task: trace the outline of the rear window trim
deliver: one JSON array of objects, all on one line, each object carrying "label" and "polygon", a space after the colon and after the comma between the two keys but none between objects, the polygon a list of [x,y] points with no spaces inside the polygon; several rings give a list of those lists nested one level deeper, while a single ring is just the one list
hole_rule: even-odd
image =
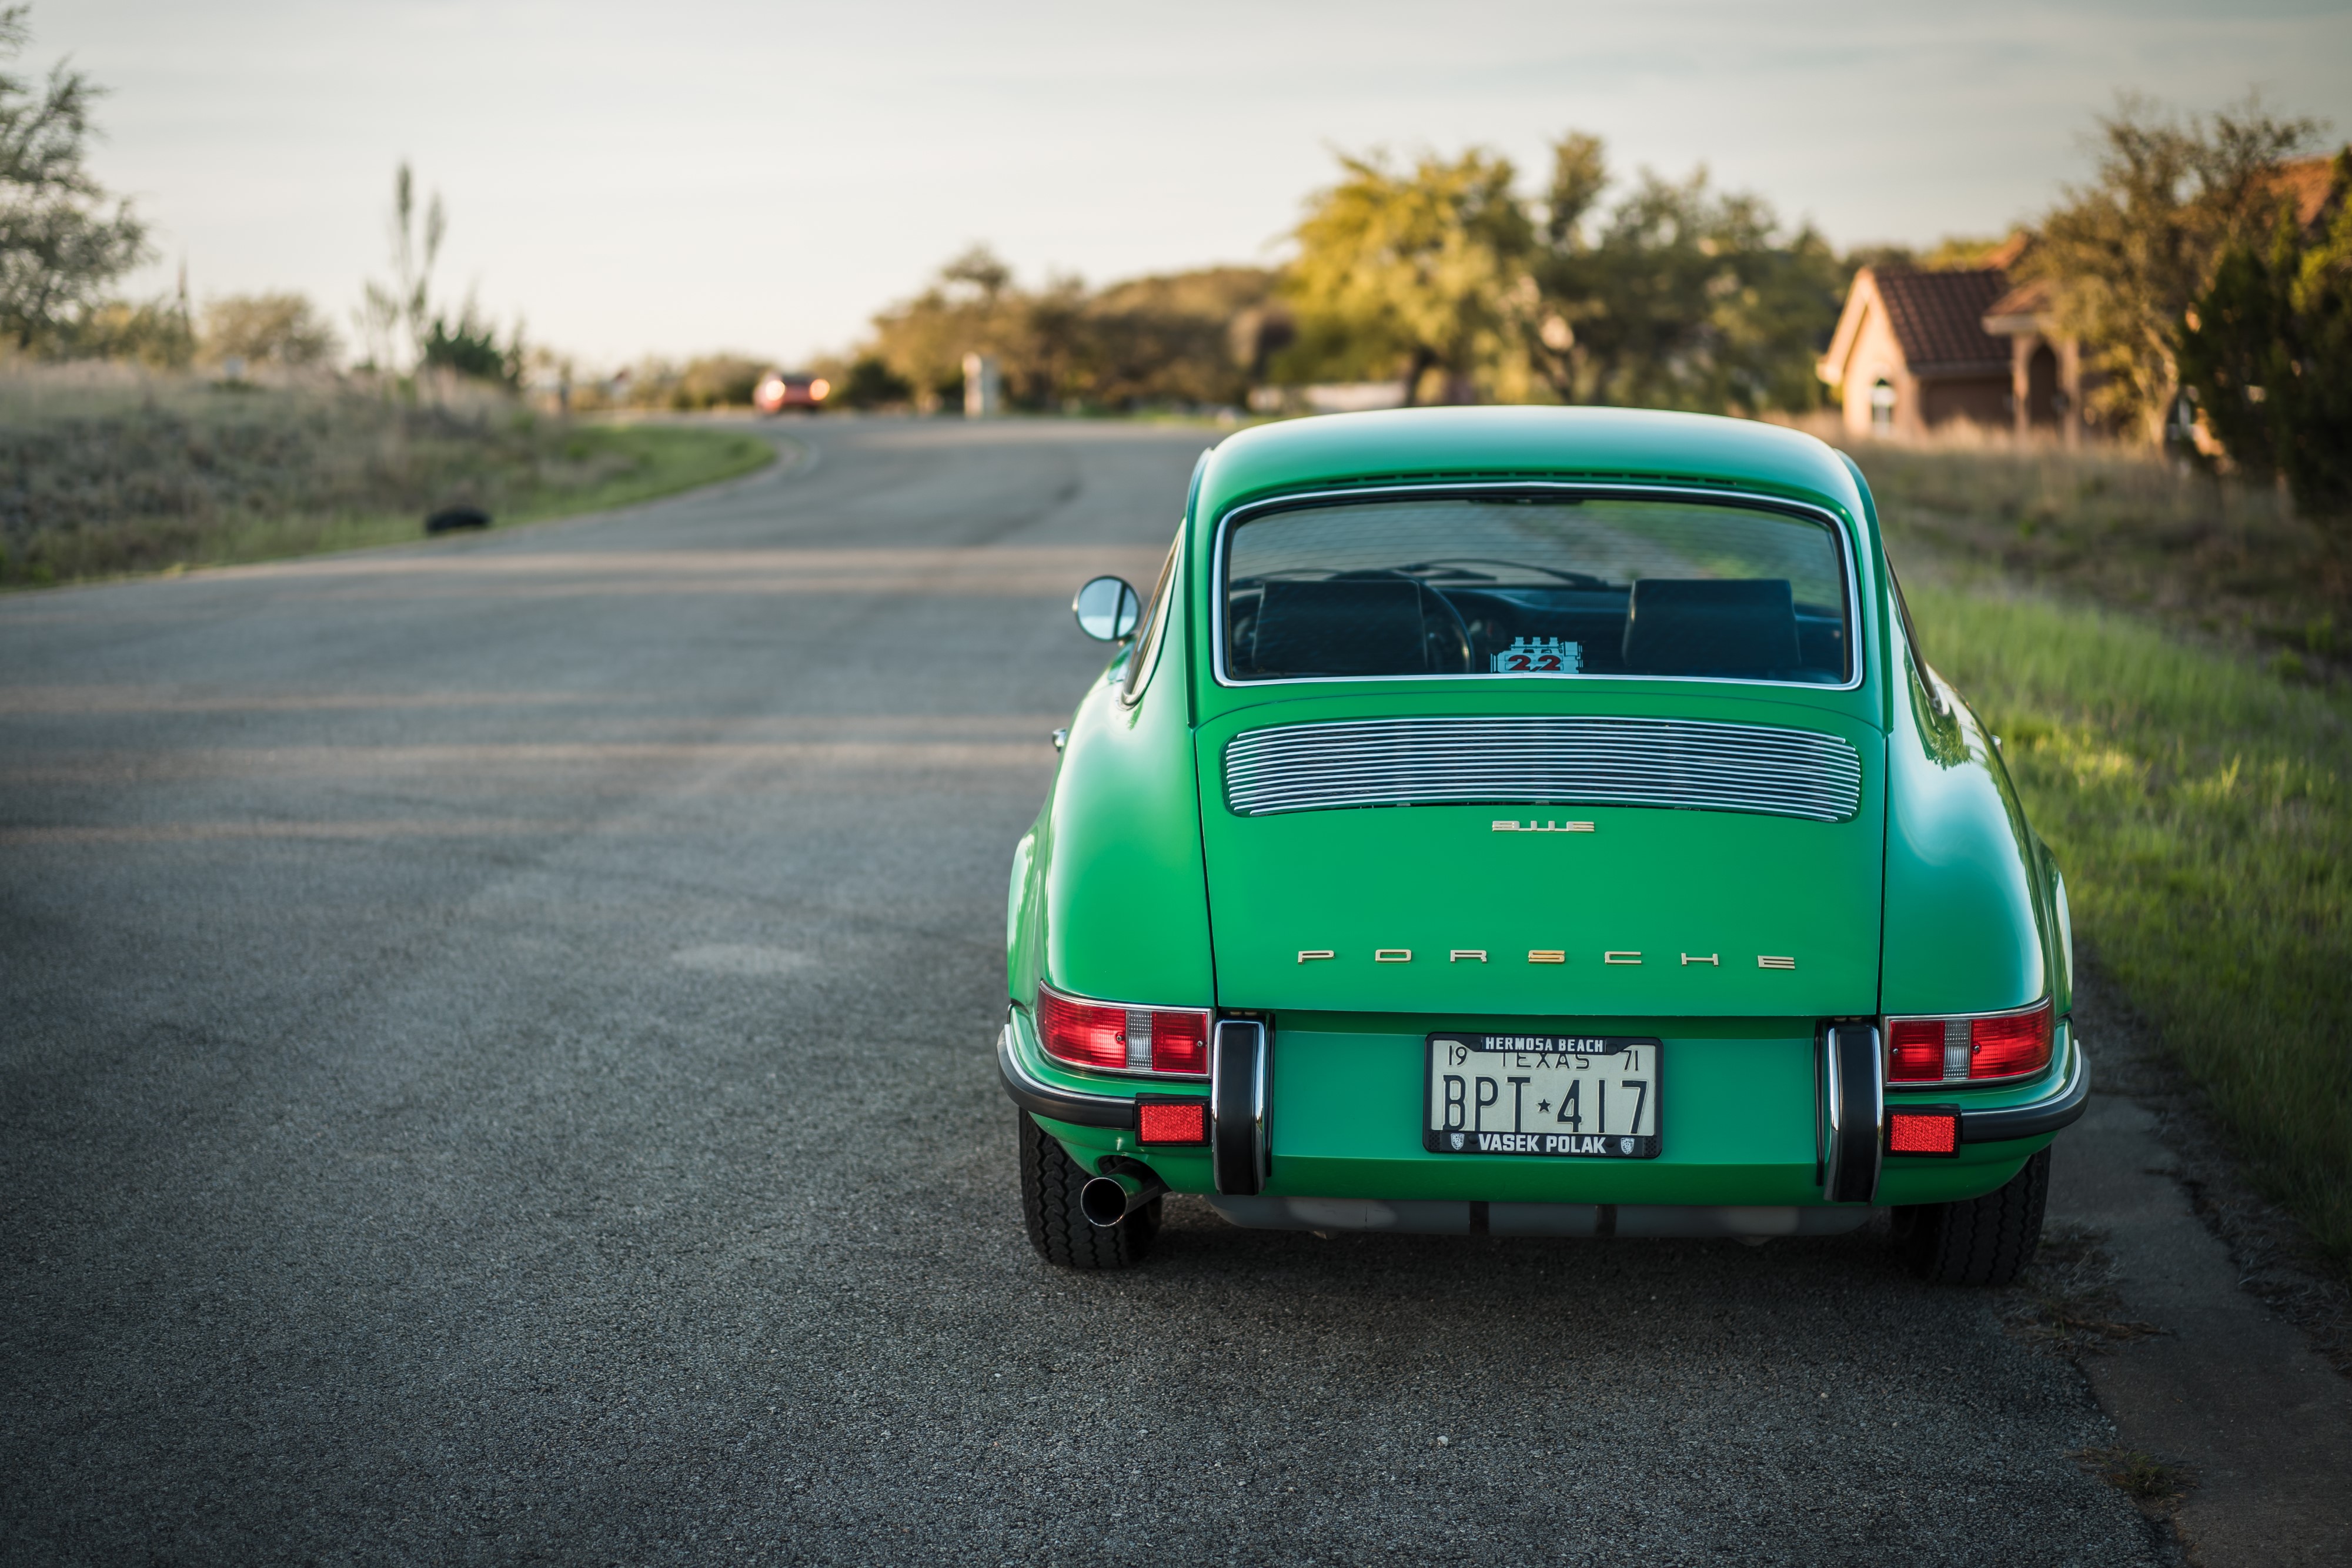
[{"label": "rear window trim", "polygon": [[[1864,685],[1866,668],[1854,545],[1843,518],[1824,507],[1725,488],[1642,484],[1514,480],[1500,482],[1437,482],[1295,492],[1238,503],[1219,517],[1210,567],[1213,627],[1212,673],[1216,685],[1236,691],[1281,686],[1423,682],[1623,682],[1754,686],[1816,692],[1853,691]],[[1266,514],[1380,500],[1512,497],[1517,497],[1673,500],[1780,513],[1825,526],[1837,542],[1848,636],[1849,677],[1837,685],[1738,676],[1531,672],[1505,674],[1474,672],[1403,674],[1234,677],[1227,669],[1229,594],[1225,591],[1228,543],[1234,528]]]}]

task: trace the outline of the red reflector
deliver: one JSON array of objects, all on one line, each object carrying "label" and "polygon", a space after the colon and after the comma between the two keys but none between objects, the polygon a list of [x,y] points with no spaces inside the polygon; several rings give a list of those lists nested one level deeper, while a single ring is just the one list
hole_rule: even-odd
[{"label": "red reflector", "polygon": [[1198,1073],[1207,1072],[1207,1015],[1199,1012],[1154,1010],[1151,1015],[1151,1067],[1155,1071]]},{"label": "red reflector", "polygon": [[1041,986],[1038,999],[1039,1037],[1048,1055],[1088,1067],[1119,1070],[1127,1067],[1126,1009],[1078,1002]]},{"label": "red reflector", "polygon": [[1957,1152],[1958,1138],[1958,1116],[1951,1112],[1907,1112],[1896,1110],[1890,1113],[1890,1152],[1895,1154],[1950,1155]]},{"label": "red reflector", "polygon": [[1934,1019],[1896,1020],[1890,1025],[1890,1050],[1888,1073],[1889,1082],[1941,1082],[1945,1072],[1945,1026],[1941,1020]]},{"label": "red reflector", "polygon": [[1205,1102],[1195,1101],[1185,1103],[1143,1103],[1139,1105],[1139,1139],[1144,1145],[1188,1144],[1200,1145],[1208,1142]]},{"label": "red reflector", "polygon": [[1972,1019],[1969,1078],[1976,1080],[2018,1076],[2047,1068],[2053,1053],[2052,1012],[2047,1002],[2031,1012]]}]

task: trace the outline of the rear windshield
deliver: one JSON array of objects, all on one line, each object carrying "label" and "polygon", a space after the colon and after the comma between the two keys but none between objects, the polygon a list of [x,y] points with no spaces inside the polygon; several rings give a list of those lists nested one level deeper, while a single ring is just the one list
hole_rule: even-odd
[{"label": "rear windshield", "polygon": [[1432,497],[1305,507],[1249,519],[1232,529],[1226,552],[1225,669],[1232,680],[1439,675],[1668,675],[1839,685],[1849,679],[1851,641],[1840,544],[1828,524],[1756,507],[1663,499],[1544,497],[1533,500]]}]

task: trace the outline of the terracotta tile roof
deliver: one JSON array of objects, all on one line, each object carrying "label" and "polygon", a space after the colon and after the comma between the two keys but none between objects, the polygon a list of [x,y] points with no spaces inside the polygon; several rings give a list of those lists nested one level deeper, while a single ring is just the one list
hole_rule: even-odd
[{"label": "terracotta tile roof", "polygon": [[1907,365],[1915,372],[2008,368],[2011,355],[2008,343],[1987,333],[1981,324],[1989,308],[2008,291],[2007,274],[1998,268],[1924,272],[1884,271],[1874,274],[1876,288]]},{"label": "terracotta tile roof", "polygon": [[2017,319],[2021,326],[2025,320],[2049,316],[2054,307],[2054,288],[2047,279],[2034,279],[2017,285],[2000,296],[1984,312],[1984,320],[1989,323],[2006,319]]},{"label": "terracotta tile roof", "polygon": [[2295,204],[2297,222],[2308,228],[2318,220],[2332,183],[2334,159],[2330,157],[2312,157],[2284,162],[2277,170],[2278,183]]}]

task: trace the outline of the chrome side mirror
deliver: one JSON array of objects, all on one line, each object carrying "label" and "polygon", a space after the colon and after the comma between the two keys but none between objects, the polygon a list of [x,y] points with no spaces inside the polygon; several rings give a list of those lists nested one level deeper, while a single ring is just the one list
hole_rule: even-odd
[{"label": "chrome side mirror", "polygon": [[1121,578],[1105,575],[1090,580],[1078,590],[1071,605],[1079,628],[1089,637],[1103,642],[1119,642],[1132,635],[1139,624],[1143,607],[1137,591]]}]

